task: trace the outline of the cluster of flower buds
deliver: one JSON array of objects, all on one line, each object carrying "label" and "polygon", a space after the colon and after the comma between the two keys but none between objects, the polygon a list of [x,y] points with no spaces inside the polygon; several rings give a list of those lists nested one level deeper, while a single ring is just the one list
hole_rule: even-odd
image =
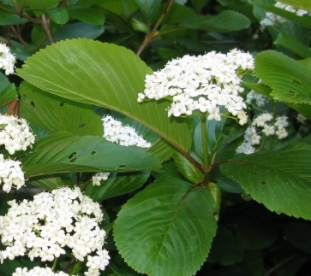
[{"label": "cluster of flower buds", "polygon": [[288,125],[288,118],[285,116],[280,116],[275,118],[269,113],[263,113],[255,118],[250,125],[246,130],[244,137],[244,141],[236,150],[237,153],[241,153],[248,154],[254,153],[256,150],[255,145],[259,145],[262,139],[262,135],[266,136],[270,136],[274,135],[279,139],[285,139],[288,135],[286,128]]}]

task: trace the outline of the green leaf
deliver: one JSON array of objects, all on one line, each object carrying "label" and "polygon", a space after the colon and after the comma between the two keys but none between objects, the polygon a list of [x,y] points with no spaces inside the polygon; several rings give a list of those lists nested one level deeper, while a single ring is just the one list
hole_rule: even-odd
[{"label": "green leaf", "polygon": [[237,12],[229,10],[225,10],[216,15],[212,16],[204,16],[198,15],[186,17],[185,19],[180,22],[180,26],[187,28],[194,29],[200,29],[208,31],[227,32],[238,31],[242,29],[248,28],[250,26],[251,22],[247,17]]},{"label": "green leaf", "polygon": [[57,24],[61,24],[59,25],[65,24],[67,23],[69,19],[69,15],[66,9],[67,8],[61,7],[59,8],[55,8],[48,11],[48,13],[50,16],[52,21],[56,23]]},{"label": "green leaf", "polygon": [[286,48],[299,56],[303,58],[307,58],[311,57],[311,50],[307,46],[302,43],[297,39],[289,34],[282,33],[280,34],[279,34],[277,38],[274,42],[274,44],[278,46],[282,46]]},{"label": "green leaf", "polygon": [[10,82],[6,76],[4,74],[0,73],[0,107],[2,107],[9,104],[12,101],[18,99],[18,96],[15,85],[10,83]]},{"label": "green leaf", "polygon": [[175,152],[173,156],[174,162],[175,160],[175,165],[177,169],[178,172],[182,175],[189,181],[192,183],[197,184],[203,180],[204,178],[204,174],[196,167],[191,163],[189,161],[185,156],[178,152]]},{"label": "green leaf", "polygon": [[135,147],[126,147],[117,145],[105,140],[104,138],[95,136],[74,136],[68,133],[56,133],[48,137],[42,139],[36,142],[33,152],[28,154],[22,163],[26,178],[41,175],[57,173],[74,172],[90,172],[107,171],[111,172],[116,171],[123,172],[145,170],[160,170],[160,164],[158,160],[149,153],[141,148]]},{"label": "green leaf", "polygon": [[29,182],[33,185],[45,189],[43,190],[51,191],[58,188],[66,186],[72,186],[73,182],[72,179],[67,178],[69,177],[59,176],[51,176],[47,175],[49,176],[44,176],[36,177],[32,178]]},{"label": "green leaf", "polygon": [[137,9],[138,11],[138,6],[135,0],[106,0],[104,1],[100,1],[96,4],[99,6],[109,11],[114,14],[119,16],[125,19],[128,19]]},{"label": "green leaf", "polygon": [[103,10],[97,7],[98,8],[88,8],[78,9],[68,10],[69,14],[71,18],[77,19],[86,23],[93,25],[103,25],[105,21],[105,14]]},{"label": "green leaf", "polygon": [[280,0],[280,2],[284,2],[282,3],[288,4],[296,8],[303,9],[307,10],[311,12],[311,2],[308,0]]},{"label": "green leaf", "polygon": [[310,104],[288,104],[289,106],[306,117],[307,119],[311,121],[311,111]]},{"label": "green leaf", "polygon": [[145,183],[148,178],[150,174],[149,172],[140,172],[136,173],[121,175],[110,175],[106,181],[102,181],[101,186],[88,185],[87,190],[86,188],[85,194],[89,196],[94,200],[100,202],[106,199],[115,197],[132,192],[140,188]]},{"label": "green leaf", "polygon": [[143,14],[147,24],[149,24],[155,21],[158,14],[160,10],[161,4],[161,0],[135,0],[135,1],[139,8],[142,13]]},{"label": "green leaf", "polygon": [[306,219],[311,219],[311,207],[308,203],[311,199],[311,178],[310,171],[311,161],[310,157],[311,153],[311,146],[304,144],[296,144],[284,148],[278,151],[259,153],[246,156],[242,155],[232,159],[229,163],[221,165],[221,169],[224,174],[238,183],[239,183],[246,193],[250,194],[253,199],[266,206],[266,208],[277,213],[284,213],[290,216],[299,217]]},{"label": "green leaf", "polygon": [[43,0],[45,1],[37,0],[16,0],[17,3],[19,7],[23,7],[24,9],[35,10],[45,10],[54,7],[56,7],[61,0]]},{"label": "green leaf", "polygon": [[205,6],[206,6],[209,1],[210,0],[190,0],[191,3],[194,9],[197,13],[200,13],[201,11],[204,7]]},{"label": "green leaf", "polygon": [[307,10],[311,12],[311,2],[308,0],[280,0],[278,1],[285,3],[283,4],[287,4],[299,9]]},{"label": "green leaf", "polygon": [[21,98],[20,105],[21,112],[24,118],[35,125],[51,133],[62,131],[66,131],[78,135],[86,135],[103,136],[103,124],[99,115],[93,112],[92,108],[90,105],[74,102],[45,92],[27,83],[23,83],[20,87]]},{"label": "green leaf", "polygon": [[149,29],[147,25],[144,23],[135,18],[132,18],[131,23],[131,27],[132,25],[133,30],[147,34],[149,33]]},{"label": "green leaf", "polygon": [[122,208],[115,222],[114,233],[114,238],[118,249],[122,256],[129,265],[138,272],[153,276],[172,275],[194,275],[203,263],[207,256],[210,249],[212,240],[215,235],[217,225],[214,217],[215,203],[209,189],[201,187],[196,187],[179,179],[168,177],[157,178],[155,182],[129,200]]},{"label": "green leaf", "polygon": [[28,22],[28,20],[17,15],[12,12],[12,13],[2,10],[0,10],[0,26],[7,26],[12,25],[23,24],[27,22]]},{"label": "green leaf", "polygon": [[271,92],[271,88],[267,85],[263,83],[257,83],[243,82],[243,84],[247,87],[264,96],[269,97]]},{"label": "green leaf", "polygon": [[258,6],[262,8],[275,14],[285,18],[301,25],[308,28],[311,28],[311,17],[309,16],[299,16],[292,12],[287,11],[284,9],[278,8],[272,5],[259,4]]},{"label": "green leaf", "polygon": [[310,76],[311,72],[311,59],[306,60],[302,63],[294,60],[278,52],[271,50],[270,50],[259,53],[256,57],[255,62],[255,71],[257,76],[262,79],[264,83],[270,85],[273,90],[271,96],[280,101],[292,103],[311,103],[311,80]]},{"label": "green leaf", "polygon": [[156,102],[152,101],[140,104],[136,101],[138,93],[144,90],[144,83],[145,75],[152,72],[134,53],[122,47],[118,46],[85,39],[76,39],[59,42],[47,47],[34,55],[27,60],[21,69],[17,70],[18,75],[27,81],[43,90],[62,97],[75,101],[99,106],[113,110],[132,118],[141,123],[149,128],[175,147],[183,150],[188,151],[191,145],[191,133],[185,120],[178,118],[172,118],[167,116],[167,112],[168,102]]},{"label": "green leaf", "polygon": [[102,34],[104,33],[104,26],[96,26],[92,25],[82,22],[77,22],[75,23],[65,24],[65,25],[58,29],[53,34],[54,41],[59,41],[70,38],[81,38],[81,37],[85,38],[94,39],[98,37]]},{"label": "green leaf", "polygon": [[234,264],[242,261],[244,257],[244,250],[240,243],[236,239],[233,235],[232,232],[223,226],[219,226],[215,238],[213,242],[211,251],[208,260],[212,262],[217,262],[225,266]]},{"label": "green leaf", "polygon": [[150,148],[147,150],[159,159],[159,160],[164,161],[168,160],[173,155],[176,150],[168,143],[163,139],[159,139],[156,143],[153,144],[151,148]]}]

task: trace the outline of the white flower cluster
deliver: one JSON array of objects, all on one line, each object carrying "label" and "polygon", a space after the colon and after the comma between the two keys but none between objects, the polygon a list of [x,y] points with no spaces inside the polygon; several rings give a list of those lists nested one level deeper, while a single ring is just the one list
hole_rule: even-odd
[{"label": "white flower cluster", "polygon": [[29,270],[26,268],[17,268],[15,272],[11,275],[14,276],[70,276],[66,273],[62,272],[53,272],[50,267],[49,269],[48,267],[44,268],[38,267],[34,267],[34,268]]},{"label": "white flower cluster", "polygon": [[148,148],[152,145],[140,136],[137,134],[135,129],[129,126],[123,126],[121,122],[115,119],[112,116],[108,115],[102,118],[104,130],[104,138],[109,141],[124,146],[137,146],[143,148]]},{"label": "white flower cluster", "polygon": [[20,189],[25,183],[24,174],[20,166],[21,162],[8,159],[4,159],[4,155],[0,154],[0,184],[3,184],[2,188],[5,192],[9,193],[13,185],[16,189]]},{"label": "white flower cluster", "polygon": [[105,181],[107,180],[110,174],[109,172],[104,173],[102,172],[100,173],[95,174],[92,178],[92,182],[93,186],[100,186],[100,183],[102,180]]},{"label": "white flower cluster", "polygon": [[[267,12],[266,15],[266,16],[262,21],[261,19],[260,25],[264,28],[267,26],[274,26],[280,24],[284,24],[286,21],[286,19],[282,17],[271,12]],[[301,9],[297,9],[290,5],[282,3],[283,2],[276,1],[275,5],[274,6],[278,8],[283,9],[290,12],[294,13],[298,16],[303,16],[309,14],[310,16],[310,13],[306,10]]]},{"label": "white flower cluster", "polygon": [[[0,115],[0,145],[4,145],[5,149],[12,155],[17,151],[23,150],[24,152],[28,147],[32,147],[35,141],[35,136],[31,132],[29,127],[25,119],[19,119],[13,116],[5,115]],[[25,183],[24,174],[20,166],[21,162],[8,159],[6,160],[2,154],[0,154],[0,182],[3,186],[3,190],[9,193],[12,187],[16,187],[16,189],[20,189]]]},{"label": "white flower cluster", "polygon": [[29,147],[31,148],[35,141],[35,137],[31,131],[28,124],[26,120],[22,118],[18,118],[14,116],[6,115],[0,115],[0,145],[4,145],[6,150],[12,155],[17,151],[23,150],[24,151]]},{"label": "white flower cluster", "polygon": [[16,60],[14,55],[12,54],[11,54],[10,50],[5,44],[1,43],[0,44],[0,69],[1,69],[5,70],[5,74],[7,75],[15,73],[14,72],[14,65]]},{"label": "white flower cluster", "polygon": [[42,262],[51,261],[66,253],[70,249],[73,256],[81,262],[85,261],[88,269],[85,275],[90,276],[98,276],[103,269],[107,266],[110,258],[107,251],[103,248],[106,232],[99,227],[99,223],[103,220],[103,214],[98,203],[93,202],[89,197],[83,195],[79,188],[72,189],[65,187],[50,192],[45,192],[35,195],[32,201],[24,200],[18,204],[15,200],[9,202],[10,207],[6,215],[0,217],[0,235],[2,244],[6,246],[5,250],[0,251],[0,259],[2,263],[4,259],[13,260],[15,257],[27,255],[32,260],[39,257]]},{"label": "white flower cluster", "polygon": [[196,110],[208,114],[208,120],[221,120],[221,116],[220,107],[225,107],[233,116],[237,116],[241,125],[247,123],[247,116],[244,110],[246,107],[244,100],[239,94],[245,90],[241,86],[241,74],[253,69],[254,67],[254,58],[248,53],[244,53],[236,49],[234,49],[226,54],[217,53],[213,51],[201,56],[191,56],[187,55],[179,59],[173,60],[167,63],[163,69],[146,76],[144,93],[139,93],[138,98],[138,102],[142,102],[145,98],[159,100],[165,98],[173,100],[168,110],[168,116],[190,116]]},{"label": "white flower cluster", "polygon": [[264,96],[260,94],[255,92],[256,91],[251,90],[247,95],[246,99],[246,103],[248,104],[252,104],[250,103],[255,102],[256,106],[260,107],[264,106],[267,102],[267,97]]},{"label": "white flower cluster", "polygon": [[273,116],[268,113],[263,113],[255,118],[251,124],[247,129],[244,136],[244,141],[236,150],[237,153],[241,153],[248,154],[254,153],[257,149],[253,145],[259,145],[262,138],[260,134],[264,134],[266,136],[276,135],[278,139],[285,139],[288,135],[286,128],[288,125],[288,118],[285,116],[280,116],[273,120]]}]

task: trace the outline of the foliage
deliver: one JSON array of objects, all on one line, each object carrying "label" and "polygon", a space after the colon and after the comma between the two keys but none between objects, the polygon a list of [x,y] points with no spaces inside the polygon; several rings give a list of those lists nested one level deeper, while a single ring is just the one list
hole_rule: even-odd
[{"label": "foliage", "polygon": [[[79,186],[85,194],[100,204],[104,214],[104,228],[108,236],[106,247],[112,260],[101,275],[279,275],[307,275],[311,241],[309,237],[311,216],[310,141],[311,100],[310,61],[311,56],[310,43],[311,14],[298,15],[275,6],[274,0],[217,0],[161,0],[50,0],[46,1],[26,0],[3,0],[0,4],[0,41],[10,46],[17,59],[16,74],[9,76],[0,73],[0,96],[1,112],[27,119],[37,137],[33,148],[13,156],[20,161],[27,180],[26,197],[33,191],[53,190],[63,186]],[[235,48],[250,52],[255,58],[254,69],[241,76],[245,90],[241,95],[246,102],[250,123],[241,126],[223,107],[221,120],[206,120],[206,113],[195,112],[190,116],[175,117],[166,115],[171,99],[150,100],[139,103],[136,98],[145,90],[145,77],[163,68],[167,61],[187,55],[201,55],[213,51],[226,53]],[[102,117],[109,114],[135,129],[143,138],[152,143],[151,148],[127,147],[119,145],[105,138]],[[246,134],[253,119],[259,118],[262,113],[272,114],[272,120],[263,122],[256,130],[262,137],[258,144],[252,144],[254,153],[249,154],[238,153],[237,149],[247,138]],[[11,275],[16,267],[33,267],[41,264],[20,257],[14,260],[5,260],[0,269],[2,275]],[[84,263],[68,256],[58,261],[57,268],[72,274],[83,275]],[[285,137],[264,134],[280,116],[287,116]],[[287,19],[277,24],[263,27],[262,22],[269,12]],[[286,0],[282,3],[311,12],[310,1]],[[102,180],[100,186],[92,186],[92,177],[98,172],[110,172],[108,180]],[[264,97],[264,104],[260,105],[248,97],[254,92]],[[1,212],[6,213],[8,199],[18,197],[14,194],[2,201]],[[275,126],[273,135],[282,128]],[[7,155],[2,147],[1,154]]]}]

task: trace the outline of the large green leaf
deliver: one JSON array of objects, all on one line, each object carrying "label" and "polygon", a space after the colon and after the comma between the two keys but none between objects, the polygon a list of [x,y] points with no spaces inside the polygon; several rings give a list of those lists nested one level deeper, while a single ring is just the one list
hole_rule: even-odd
[{"label": "large green leaf", "polygon": [[102,182],[102,185],[98,186],[88,185],[87,190],[86,188],[85,194],[89,196],[94,200],[100,202],[106,199],[111,198],[125,194],[129,193],[138,189],[145,183],[148,178],[150,174],[149,172],[140,172],[138,173],[110,175],[108,179]]},{"label": "large green leaf", "polygon": [[209,31],[226,32],[236,31],[250,27],[251,21],[247,17],[237,12],[229,10],[226,10],[216,15],[212,16],[205,16],[197,15],[189,16],[180,22],[180,26],[187,28],[194,29],[201,29]]},{"label": "large green leaf", "polygon": [[311,208],[310,204],[311,198],[311,176],[310,172],[311,160],[311,146],[304,144],[296,144],[282,149],[278,151],[260,153],[244,156],[239,156],[231,160],[229,163],[221,165],[222,172],[235,181],[256,201],[265,205],[268,209],[277,213],[284,213],[290,216],[299,217],[311,220]]},{"label": "large green leaf", "polygon": [[306,60],[302,63],[294,60],[278,52],[271,50],[262,52],[256,56],[255,65],[255,71],[258,77],[262,79],[264,83],[270,85],[273,90],[271,96],[280,101],[292,103],[311,103],[311,64],[311,59]]},{"label": "large green leaf", "polygon": [[280,2],[294,6],[296,8],[303,9],[307,10],[311,12],[311,4],[310,0],[280,0]]},{"label": "large green leaf", "polygon": [[51,133],[62,131],[66,131],[78,135],[94,135],[103,136],[103,125],[100,116],[93,112],[92,107],[88,105],[71,101],[45,92],[27,83],[23,83],[20,87],[21,100],[20,104],[21,112],[24,118],[35,125]]},{"label": "large green leaf", "polygon": [[165,176],[158,179],[152,184],[129,200],[122,208],[115,222],[114,232],[114,236],[117,248],[127,263],[133,268],[139,272],[152,276],[175,275],[193,275],[198,270],[205,260],[209,252],[213,238],[216,232],[216,220],[213,213],[216,211],[215,203],[209,189],[201,187],[196,187],[179,179]]},{"label": "large green leaf", "polygon": [[288,49],[294,53],[298,55],[303,58],[307,58],[311,57],[311,50],[307,46],[302,43],[296,38],[288,34],[282,33],[280,34],[279,34],[277,38],[274,42],[274,44],[278,46],[282,46]]},{"label": "large green leaf", "polygon": [[137,147],[126,147],[117,145],[105,140],[104,138],[96,136],[74,136],[70,133],[61,133],[56,133],[46,138],[39,140],[36,144],[32,153],[29,153],[23,161],[23,170],[27,178],[39,175],[69,172],[84,172],[111,171],[125,171],[152,170],[160,170],[160,162],[152,155],[141,148]]},{"label": "large green leaf", "polygon": [[309,16],[299,16],[292,12],[290,12],[284,9],[278,8],[273,5],[259,4],[258,6],[277,15],[278,15],[292,21],[308,28],[311,28],[311,17]]},{"label": "large green leaf", "polygon": [[169,103],[165,102],[148,102],[140,104],[136,101],[138,93],[144,90],[144,83],[145,75],[153,72],[134,53],[122,47],[110,44],[103,43],[86,39],[75,39],[60,42],[52,45],[40,51],[27,60],[21,69],[17,70],[18,75],[27,81],[43,90],[51,93],[71,100],[99,106],[114,110],[132,118],[143,124],[155,132],[175,147],[184,150],[189,150],[191,143],[191,134],[186,122],[182,119],[172,118],[167,116],[167,108]]}]

